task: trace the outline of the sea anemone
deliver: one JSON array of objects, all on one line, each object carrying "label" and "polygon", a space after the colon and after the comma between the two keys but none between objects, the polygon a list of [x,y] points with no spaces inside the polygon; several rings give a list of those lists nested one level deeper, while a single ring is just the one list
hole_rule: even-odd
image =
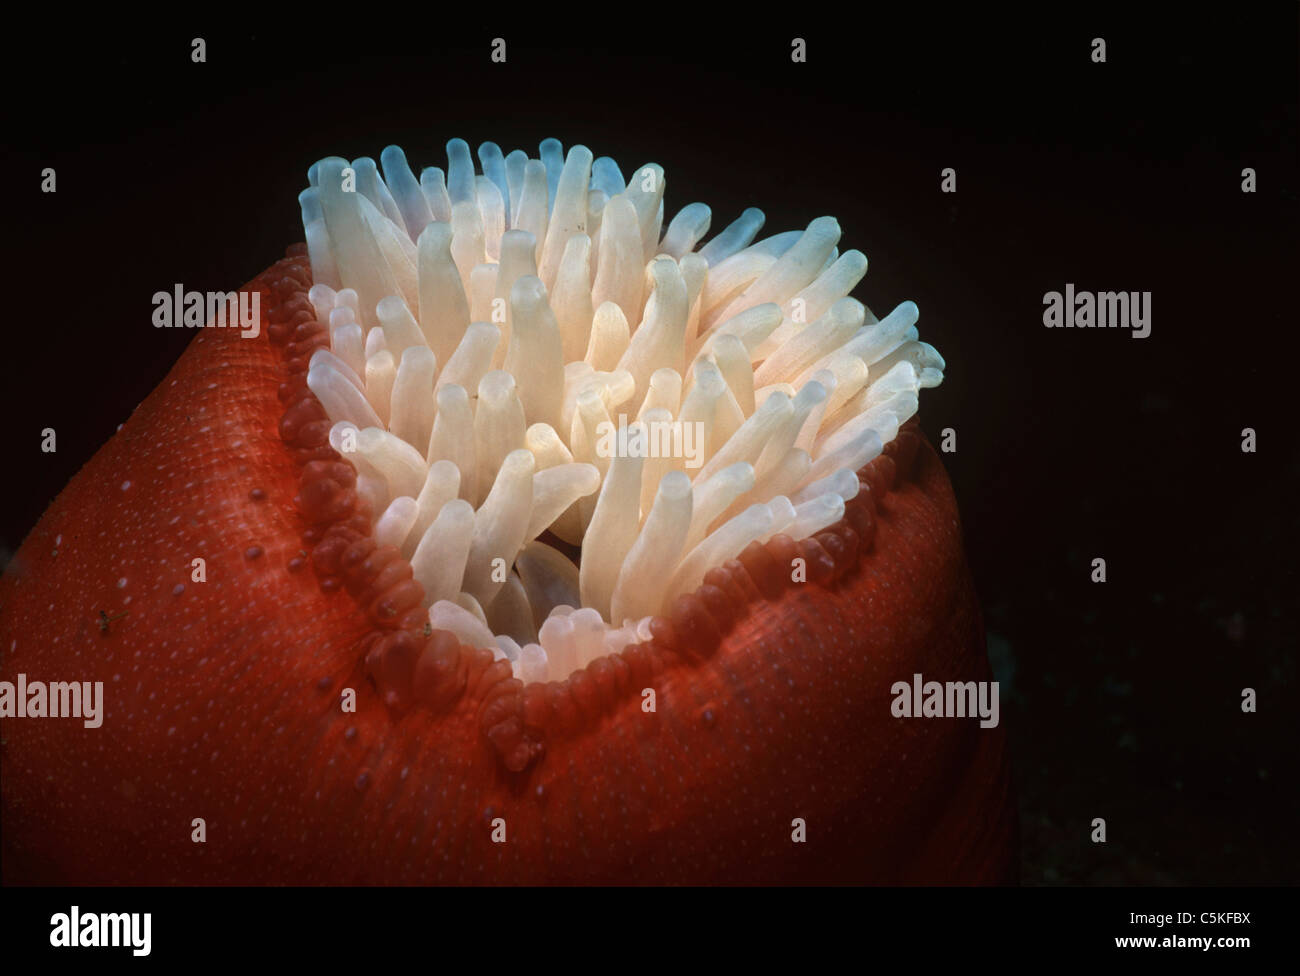
[{"label": "sea anemone", "polygon": [[103,728],[58,720],[6,719],[2,759],[5,881],[180,882],[1004,881],[1014,876],[1015,820],[1003,732],[971,721],[899,719],[890,714],[891,686],[916,674],[963,681],[989,680],[982,628],[948,477],[914,421],[920,390],[942,381],[943,359],[917,336],[917,306],[905,301],[881,319],[848,294],[867,271],[861,252],[838,253],[839,225],[830,217],[756,241],[764,215],[751,208],[709,240],[710,210],[691,203],[663,227],[664,171],[650,163],[625,178],[612,160],[546,140],[537,159],[483,144],[478,175],[465,142],[449,142],[447,167],[414,174],[396,146],[371,159],[319,161],[300,200],[306,240],[241,291],[261,302],[255,329],[202,328],[170,374],[54,501],[0,579],[0,641],[5,676],[104,682]]}]

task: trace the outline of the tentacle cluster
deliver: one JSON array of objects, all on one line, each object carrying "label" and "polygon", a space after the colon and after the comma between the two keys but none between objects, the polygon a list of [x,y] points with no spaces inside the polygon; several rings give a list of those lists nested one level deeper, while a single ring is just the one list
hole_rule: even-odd
[{"label": "tentacle cluster", "polygon": [[525,683],[559,680],[619,650],[650,641],[660,615],[673,614],[738,554],[798,544],[843,521],[860,489],[858,470],[878,456],[916,410],[918,392],[942,381],[943,359],[916,334],[917,306],[905,301],[881,320],[849,294],[868,266],[860,251],[838,252],[839,226],[832,217],[755,242],[764,216],[752,208],[703,245],[712,217],[704,204],[689,204],[663,230],[664,171],[649,163],[626,180],[614,161],[546,139],[536,159],[486,143],[479,148],[480,174],[464,141],[451,141],[446,171],[429,167],[417,179],[397,146],[381,153],[382,178],[373,160],[322,159],[300,199],[314,286],[288,313],[290,379],[282,434],[306,453],[302,505],[310,523],[331,526],[311,556],[326,587],[348,586],[381,625],[400,632],[424,624],[491,653]]}]

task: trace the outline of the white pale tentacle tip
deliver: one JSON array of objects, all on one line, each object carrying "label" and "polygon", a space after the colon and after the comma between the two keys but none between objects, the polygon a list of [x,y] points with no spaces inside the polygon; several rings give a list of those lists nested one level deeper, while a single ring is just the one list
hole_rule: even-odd
[{"label": "white pale tentacle tip", "polygon": [[[314,165],[299,200],[315,282],[307,297],[331,341],[311,357],[305,380],[330,420],[329,444],[358,469],[357,494],[371,505],[375,541],[400,547],[426,591],[431,623],[505,660],[522,682],[559,680],[596,657],[649,638],[652,614],[750,542],[782,533],[801,539],[837,522],[861,488],[857,474],[917,411],[919,392],[942,383],[946,361],[917,334],[918,307],[905,300],[880,320],[848,293],[867,271],[861,251],[838,251],[842,228],[831,215],[761,238],[765,215],[751,207],[709,237],[715,214],[701,202],[665,214],[665,178],[657,163],[624,172],[610,159],[548,138],[532,154],[483,142],[475,155],[463,139],[447,141],[447,166],[413,171],[400,147],[389,146],[374,160],[330,157]],[[339,192],[345,166],[355,168],[357,194]],[[514,582],[497,581],[499,562]],[[488,619],[513,632],[494,635]]]}]

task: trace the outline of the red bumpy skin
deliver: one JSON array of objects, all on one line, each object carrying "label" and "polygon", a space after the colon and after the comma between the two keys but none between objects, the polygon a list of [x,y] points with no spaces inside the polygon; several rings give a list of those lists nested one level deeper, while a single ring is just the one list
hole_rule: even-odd
[{"label": "red bumpy skin", "polygon": [[[234,329],[203,329],[167,377],[49,507],[0,581],[0,679],[104,682],[104,717],[97,730],[74,718],[6,718],[2,727],[4,881],[89,883],[1004,882],[1016,877],[1016,825],[1003,728],[981,729],[978,720],[893,718],[890,687],[897,680],[990,680],[980,614],[962,550],[955,500],[938,456],[912,424],[860,476],[865,487],[837,526],[800,543],[779,536],[712,571],[696,595],[681,598],[652,641],[597,661],[563,682],[522,686],[503,664],[439,631],[427,635],[409,565],[366,539],[369,513],[358,506],[348,467],[327,446],[328,422],[302,380],[308,357],[325,339],[305,298],[309,268],[300,246],[247,287],[262,291],[262,335],[246,340]],[[807,560],[807,583],[790,581],[794,557]],[[345,688],[356,689],[356,712],[340,708]],[[194,559],[205,560],[206,582],[193,581]],[[193,841],[196,817],[205,821],[206,842]],[[654,689],[655,711],[643,710],[644,689]],[[806,841],[794,843],[795,818],[803,819]]]}]

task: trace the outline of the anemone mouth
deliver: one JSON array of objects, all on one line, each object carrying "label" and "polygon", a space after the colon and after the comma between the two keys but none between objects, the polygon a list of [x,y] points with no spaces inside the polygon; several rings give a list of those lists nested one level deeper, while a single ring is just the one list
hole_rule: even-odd
[{"label": "anemone mouth", "polygon": [[[594,660],[650,638],[654,618],[754,543],[806,539],[839,521],[861,487],[857,471],[876,458],[917,410],[919,390],[942,382],[943,359],[916,333],[917,307],[905,301],[881,320],[848,294],[867,272],[861,251],[837,252],[840,228],[830,216],[755,242],[765,217],[752,207],[702,246],[712,217],[705,204],[689,204],[663,229],[664,170],[648,163],[626,180],[613,160],[546,139],[536,160],[483,143],[478,174],[466,142],[450,141],[447,169],[426,168],[417,180],[397,146],[381,153],[382,178],[373,160],[326,158],[312,167],[300,201],[314,285],[308,293],[312,315],[329,339],[309,352],[304,381],[328,417],[328,445],[350,462],[374,543],[406,558],[413,579],[392,610],[410,609],[467,645],[488,649],[525,683],[561,680]],[[322,516],[337,503],[337,492],[304,490],[308,513]],[[318,459],[304,484],[353,482]]]}]

